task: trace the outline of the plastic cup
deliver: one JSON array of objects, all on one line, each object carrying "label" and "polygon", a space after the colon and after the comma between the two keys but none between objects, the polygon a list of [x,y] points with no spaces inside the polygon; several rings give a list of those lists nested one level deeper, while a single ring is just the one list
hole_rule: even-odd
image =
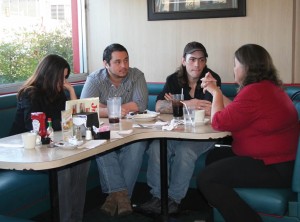
[{"label": "plastic cup", "polygon": [[22,137],[23,144],[25,149],[31,149],[35,148],[36,144],[36,142],[37,134],[34,132],[26,132],[28,133],[24,133],[21,135]]},{"label": "plastic cup", "polygon": [[183,106],[183,111],[184,121],[185,125],[192,125],[194,123],[195,111],[194,107],[192,106]]},{"label": "plastic cup", "polygon": [[180,94],[174,94],[173,96],[172,105],[173,111],[173,115],[174,119],[182,119],[183,115],[183,104],[181,103],[182,99],[182,95]]},{"label": "plastic cup", "polygon": [[121,114],[121,97],[112,97],[107,100],[107,105],[108,113],[109,123],[112,124],[116,124],[120,122]]}]

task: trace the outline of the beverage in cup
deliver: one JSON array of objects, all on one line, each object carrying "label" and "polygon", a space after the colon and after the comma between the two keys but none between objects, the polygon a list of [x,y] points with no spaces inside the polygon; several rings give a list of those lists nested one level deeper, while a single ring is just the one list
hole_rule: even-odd
[{"label": "beverage in cup", "polygon": [[173,115],[174,119],[181,119],[183,116],[183,104],[181,103],[182,99],[182,94],[174,94],[173,97],[172,103]]},{"label": "beverage in cup", "polygon": [[114,124],[118,123],[120,122],[121,114],[121,97],[112,97],[107,100],[107,107],[108,113],[109,123]]}]

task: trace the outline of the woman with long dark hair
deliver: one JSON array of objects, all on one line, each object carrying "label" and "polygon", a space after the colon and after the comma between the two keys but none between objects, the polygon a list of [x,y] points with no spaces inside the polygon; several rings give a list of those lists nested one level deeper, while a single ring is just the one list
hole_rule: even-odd
[{"label": "woman with long dark hair", "polygon": [[[52,118],[54,130],[61,130],[61,111],[65,109],[65,105],[67,98],[64,90],[68,91],[70,99],[77,99],[73,86],[67,81],[67,79],[70,73],[70,67],[68,63],[65,59],[58,55],[50,54],[42,59],[33,75],[26,81],[17,94],[17,113],[10,134],[12,135],[32,130],[31,112],[44,112],[47,118]],[[58,169],[58,175],[59,209],[60,215],[60,221],[68,222],[75,221],[82,221],[85,200],[86,186],[86,182],[90,165],[90,161],[85,161]]]}]

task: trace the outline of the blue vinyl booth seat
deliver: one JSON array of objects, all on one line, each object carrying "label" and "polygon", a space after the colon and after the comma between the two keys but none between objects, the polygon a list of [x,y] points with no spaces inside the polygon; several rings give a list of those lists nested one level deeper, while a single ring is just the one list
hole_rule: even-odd
[{"label": "blue vinyl booth seat", "polygon": [[[264,222],[300,222],[300,136],[299,138],[298,149],[293,178],[292,187],[289,189],[270,189],[260,188],[262,189],[254,188],[238,188],[236,189],[239,195],[254,209],[259,212]],[[224,220],[220,213],[214,208],[214,222],[224,222]]]},{"label": "blue vinyl booth seat", "polygon": [[[0,169],[0,221],[14,222],[16,221],[25,222],[34,217],[50,209],[49,192],[48,175],[48,171],[24,171],[6,170]],[[298,159],[293,186],[293,189],[280,190],[276,189],[272,190],[264,189],[240,189],[241,195],[251,202],[251,205],[261,213],[276,215],[280,218],[271,217],[266,218],[273,218],[264,221],[299,221],[300,209],[299,205],[300,201],[299,193],[300,191],[300,164]],[[0,96],[0,138],[7,136],[16,112],[16,94]],[[154,111],[157,94],[163,90],[164,83],[147,83],[149,93],[148,102],[148,109]],[[96,161],[92,159],[91,165],[87,182],[87,190],[100,186],[97,166]],[[204,154],[197,160],[193,176],[190,182],[190,188],[196,188],[196,180],[200,170],[204,168],[206,155]],[[235,98],[237,85],[233,84],[222,84],[221,88],[223,93],[231,99]],[[144,154],[144,160],[138,178],[138,182],[146,183],[147,160],[148,156]],[[285,90],[291,99],[297,91],[300,91],[300,86],[287,86]],[[298,96],[294,102],[300,119],[300,100]],[[83,84],[79,84],[74,86],[77,96],[80,96]],[[221,215],[216,212],[216,221],[222,221]],[[298,218],[293,220],[281,220],[288,218]]]}]

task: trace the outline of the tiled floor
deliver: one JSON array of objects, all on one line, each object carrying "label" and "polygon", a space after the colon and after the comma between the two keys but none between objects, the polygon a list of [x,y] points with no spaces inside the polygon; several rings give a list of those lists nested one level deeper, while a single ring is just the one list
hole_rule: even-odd
[{"label": "tiled floor", "polygon": [[[105,199],[105,196],[101,192],[100,187],[91,191],[87,194],[85,212],[85,214],[83,222],[158,222],[162,221],[160,217],[152,215],[144,215],[134,212],[133,214],[125,216],[116,216],[112,217],[104,214],[99,210],[101,206]],[[189,190],[187,196],[182,202],[180,206],[180,213],[175,215],[171,215],[168,221],[171,222],[198,222],[206,220],[209,214],[210,209],[200,195],[197,190]],[[137,205],[142,203],[146,201],[151,198],[149,193],[149,189],[146,184],[140,184],[138,183],[135,188],[135,191],[132,197],[132,202]],[[50,222],[50,217],[49,212],[34,218],[35,221],[40,222]]]}]

